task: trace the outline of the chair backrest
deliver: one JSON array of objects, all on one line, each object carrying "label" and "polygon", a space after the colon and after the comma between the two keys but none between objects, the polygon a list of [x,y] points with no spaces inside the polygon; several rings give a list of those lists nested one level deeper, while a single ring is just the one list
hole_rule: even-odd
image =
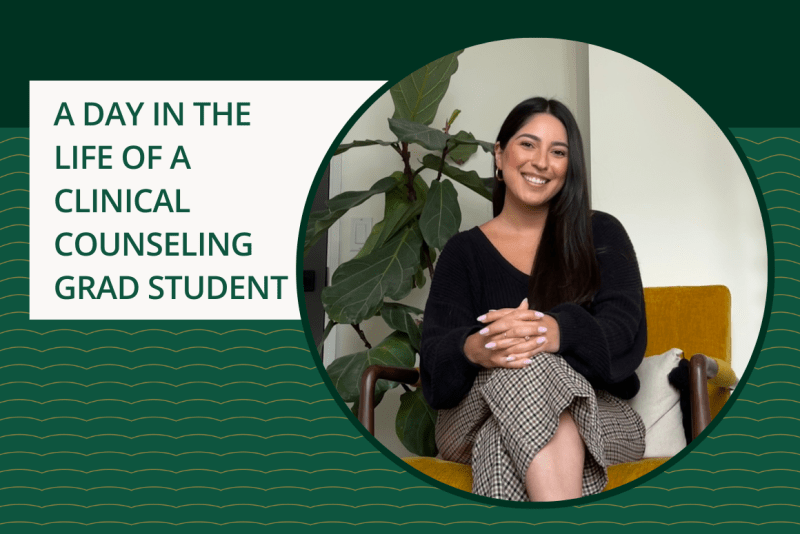
[{"label": "chair backrest", "polygon": [[[719,285],[711,286],[681,287],[649,287],[644,289],[648,330],[648,339],[646,356],[658,355],[672,348],[678,348],[684,351],[684,357],[688,359],[694,354],[700,353],[731,363],[731,296],[727,287]],[[727,389],[709,386],[709,396],[712,417],[716,415],[730,395]]]}]

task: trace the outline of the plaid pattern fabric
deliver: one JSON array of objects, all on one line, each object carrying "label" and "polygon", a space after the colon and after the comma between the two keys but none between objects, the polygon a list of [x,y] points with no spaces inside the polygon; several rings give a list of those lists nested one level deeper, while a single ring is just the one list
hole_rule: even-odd
[{"label": "plaid pattern fabric", "polygon": [[436,440],[442,459],[471,464],[473,468],[473,493],[502,500],[527,501],[525,474],[531,462],[540,449],[550,441],[557,428],[560,414],[569,409],[587,448],[584,468],[582,490],[584,496],[601,492],[608,482],[607,467],[614,464],[640,460],[644,452],[645,429],[640,417],[627,404],[604,391],[595,391],[586,380],[557,355],[543,353],[533,358],[533,363],[523,369],[497,369],[480,371],[471,390],[458,406],[449,410],[440,410],[437,421]]}]

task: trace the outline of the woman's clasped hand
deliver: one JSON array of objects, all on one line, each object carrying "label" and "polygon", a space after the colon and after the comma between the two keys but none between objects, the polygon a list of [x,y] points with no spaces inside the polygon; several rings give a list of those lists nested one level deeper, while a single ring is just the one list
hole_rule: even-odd
[{"label": "woman's clasped hand", "polygon": [[472,362],[486,368],[521,368],[531,363],[531,358],[542,352],[557,352],[560,344],[558,324],[554,318],[538,311],[530,310],[526,298],[519,307],[491,310],[476,319],[487,326],[468,337],[464,347],[465,356]]}]

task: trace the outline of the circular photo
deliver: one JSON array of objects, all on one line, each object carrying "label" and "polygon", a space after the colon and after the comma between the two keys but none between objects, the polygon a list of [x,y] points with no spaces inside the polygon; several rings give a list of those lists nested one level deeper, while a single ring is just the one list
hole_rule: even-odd
[{"label": "circular photo", "polygon": [[759,336],[767,296],[768,254],[760,207],[748,174],[727,136],[691,97],[658,73],[622,54],[582,43],[549,39],[517,39],[484,44],[448,54],[408,75],[375,101],[346,134],[316,191],[305,237],[304,283],[307,320],[333,387],[371,435],[412,467],[442,483],[483,497],[522,502],[565,501],[620,487],[664,465],[701,434],[720,412],[746,370]]}]

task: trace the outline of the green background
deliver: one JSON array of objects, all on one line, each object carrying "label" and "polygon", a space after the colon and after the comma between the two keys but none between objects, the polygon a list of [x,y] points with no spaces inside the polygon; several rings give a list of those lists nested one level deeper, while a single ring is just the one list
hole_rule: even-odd
[{"label": "green background", "polygon": [[[4,6],[0,155],[0,439],[0,523],[4,532],[154,530],[264,531],[263,525],[282,525],[293,530],[402,530],[442,524],[450,531],[481,530],[527,531],[539,523],[567,531],[641,529],[659,530],[696,521],[717,529],[796,530],[800,498],[800,420],[794,416],[800,403],[797,319],[800,315],[800,128],[794,60],[797,48],[791,13],[770,10],[764,2],[741,13],[681,9],[675,4],[642,8],[493,5],[483,13],[450,5],[439,10],[398,5],[360,9],[335,6],[319,9],[220,7],[210,10],[133,6],[123,15],[98,9],[77,14],[71,6],[48,7],[35,14]],[[494,506],[442,490],[405,471],[346,420],[349,416],[329,391],[299,321],[127,321],[28,321],[28,139],[28,91],[29,79],[382,79],[395,81],[421,65],[456,49],[486,41],[516,37],[554,37],[584,41],[623,53],[666,75],[700,103],[737,145],[764,203],[765,222],[773,241],[773,295],[762,331],[763,348],[752,358],[750,375],[726,415],[691,452],[634,488],[572,506]],[[298,120],[314,122],[299,109]]]}]

